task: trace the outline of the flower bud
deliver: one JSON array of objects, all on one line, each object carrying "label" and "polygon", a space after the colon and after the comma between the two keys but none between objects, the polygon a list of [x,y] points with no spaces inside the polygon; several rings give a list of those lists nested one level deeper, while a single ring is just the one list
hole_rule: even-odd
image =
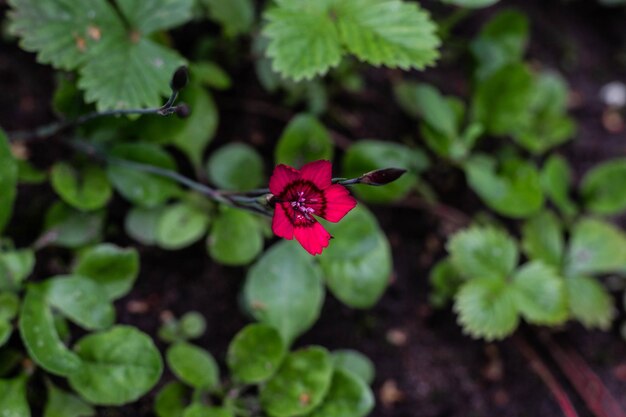
[{"label": "flower bud", "polygon": [[187,85],[189,78],[188,70],[186,66],[180,66],[174,73],[170,82],[170,86],[173,91],[179,91],[183,89]]},{"label": "flower bud", "polygon": [[190,108],[187,104],[183,103],[177,106],[176,107],[175,112],[178,117],[182,119],[184,119],[190,116],[191,112]]},{"label": "flower bud", "polygon": [[395,168],[385,168],[383,169],[375,170],[362,175],[359,179],[359,183],[368,185],[379,186],[388,184],[396,180],[402,176],[406,171],[405,169]]}]

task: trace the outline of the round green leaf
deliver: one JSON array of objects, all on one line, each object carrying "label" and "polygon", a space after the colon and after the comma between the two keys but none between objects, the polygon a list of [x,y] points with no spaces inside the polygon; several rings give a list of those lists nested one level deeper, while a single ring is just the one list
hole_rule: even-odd
[{"label": "round green leaf", "polygon": [[87,212],[80,212],[69,207],[60,202],[52,206],[46,214],[45,223],[45,234],[50,237],[50,243],[55,245],[73,248],[82,246],[97,240],[100,236],[103,228],[105,215],[104,211]]},{"label": "round green leaf", "polygon": [[17,163],[12,154],[7,137],[4,131],[0,128],[0,190],[3,190],[0,194],[0,234],[10,218],[13,208],[14,201],[17,195],[18,167]]},{"label": "round green leaf", "polygon": [[331,160],[333,156],[333,143],[330,135],[324,126],[313,116],[306,114],[300,114],[293,118],[286,127],[277,144],[275,150],[275,159],[277,164],[284,164],[296,167],[300,167],[309,162],[322,159]]},{"label": "round green leaf", "polygon": [[125,219],[125,229],[127,234],[132,238],[145,245],[152,245],[156,243],[157,237],[156,235],[157,231],[158,223],[164,211],[164,207],[149,208],[133,207],[128,213]]},{"label": "round green leaf", "polygon": [[127,294],[131,289],[136,279],[139,272],[139,256],[135,248],[124,249],[112,244],[102,244],[91,248],[81,253],[73,270],[74,274],[88,278],[98,284],[107,294],[108,300],[115,300]]},{"label": "round green leaf", "polygon": [[182,416],[183,417],[234,417],[234,414],[226,408],[218,407],[211,407],[205,406],[201,404],[193,404],[186,408]]},{"label": "round green leaf", "polygon": [[333,371],[332,361],[330,355],[323,347],[310,347],[293,352],[287,356],[277,373],[261,388],[260,397],[262,407],[271,417],[287,417],[303,415],[312,411],[321,403],[330,387]]},{"label": "round green leaf", "polygon": [[599,328],[605,330],[609,329],[615,316],[615,308],[612,296],[607,291],[600,282],[593,278],[577,276],[565,279],[565,283],[567,288],[569,307],[572,316],[583,324],[586,328]]},{"label": "round green leaf", "polygon": [[288,345],[299,335],[311,327],[318,317],[322,306],[324,295],[321,270],[310,255],[295,242],[285,241],[275,245],[270,249],[252,266],[248,272],[244,289],[244,297],[247,308],[256,319],[277,329]]},{"label": "round green leaf", "polygon": [[73,389],[89,402],[98,405],[119,405],[134,401],[149,391],[159,380],[163,367],[161,356],[149,336],[132,327],[126,326],[116,326],[109,330],[89,335],[81,339],[75,346],[75,350],[82,361],[82,366],[75,372],[69,375],[69,382]]},{"label": "round green leaf", "polygon": [[40,285],[31,285],[27,291],[22,304],[19,321],[20,334],[30,356],[36,363],[49,372],[61,376],[67,376],[76,372],[81,366],[81,359],[73,352],[68,349],[61,341],[56,329],[52,313],[47,303],[44,287]]},{"label": "round green leaf", "polygon": [[592,212],[603,215],[618,214],[626,209],[626,191],[623,186],[626,181],[626,158],[623,158],[610,161],[602,164],[588,172],[583,179],[581,186],[581,193],[588,209]]},{"label": "round green leaf", "polygon": [[[179,193],[179,189],[174,180],[112,163],[106,168],[109,179],[119,193],[134,204],[143,207],[157,207]],[[176,170],[176,163],[168,153],[158,146],[144,143],[121,144],[113,148],[110,155],[120,159],[170,170]]]},{"label": "round green leaf", "polygon": [[247,326],[237,334],[231,343],[228,350],[227,361],[229,367],[234,377],[244,383],[252,384],[262,382],[272,376],[282,361],[286,352],[286,348],[280,334],[272,327],[262,324],[253,324]]},{"label": "round green leaf", "polygon": [[464,276],[470,278],[505,278],[512,272],[517,265],[519,256],[516,242],[507,233],[491,227],[482,227],[474,226],[456,233],[450,240],[447,245],[451,261],[456,269]]},{"label": "round green leaf", "polygon": [[0,379],[0,407],[3,417],[30,417],[31,415],[30,409],[28,404],[26,387],[27,379],[24,375],[13,379]]},{"label": "round green leaf", "polygon": [[188,312],[182,316],[179,323],[179,327],[181,332],[186,338],[191,339],[197,338],[203,335],[206,329],[206,322],[204,316],[197,312]]},{"label": "round green leaf", "polygon": [[553,325],[562,323],[568,319],[568,299],[565,284],[563,278],[559,276],[554,268],[539,261],[535,261],[527,264],[520,268],[513,277],[512,284],[517,307],[522,316],[531,323]]},{"label": "round green leaf", "polygon": [[170,382],[160,390],[156,397],[154,405],[154,411],[158,417],[182,417],[186,407],[186,397],[188,394],[189,389],[183,384],[179,382]]},{"label": "round green leaf", "polygon": [[102,297],[102,287],[87,277],[77,276],[62,276],[53,278],[45,282],[47,294],[47,299],[50,305],[59,310],[62,314],[75,323],[88,330],[103,330],[113,325],[115,318],[115,311],[108,297]]},{"label": "round green leaf", "polygon": [[565,272],[568,277],[591,274],[608,273],[621,270],[626,263],[626,234],[621,230],[611,224],[598,219],[583,218],[574,225],[571,234],[570,243],[565,262]]},{"label": "round green leaf", "polygon": [[166,207],[163,211],[157,225],[156,238],[157,244],[164,249],[174,250],[186,247],[196,242],[206,233],[210,220],[209,215],[193,204],[182,202]]},{"label": "round green leaf", "polygon": [[347,350],[336,350],[332,352],[332,357],[334,365],[336,371],[339,370],[350,373],[359,378],[366,384],[368,385],[373,382],[375,375],[375,367],[371,360],[364,355],[357,351],[345,349]]},{"label": "round green leaf", "polygon": [[382,187],[360,186],[354,187],[354,192],[364,200],[376,203],[386,203],[404,198],[416,184],[417,180],[416,173],[423,168],[424,163],[421,154],[401,144],[376,140],[360,140],[348,149],[343,160],[344,176],[349,178],[358,177],[367,172],[384,168],[400,168],[409,170],[401,178]]},{"label": "round green leaf", "polygon": [[183,382],[196,388],[210,389],[216,387],[219,383],[219,369],[215,360],[211,354],[205,350],[190,344],[183,342],[177,342],[168,349],[166,356],[167,362],[169,367],[176,376]]},{"label": "round green leaf", "polygon": [[54,165],[51,174],[51,182],[54,189],[65,202],[79,210],[90,211],[104,207],[110,199],[112,195],[112,189],[105,172],[100,167],[93,165],[88,165],[81,168],[77,169],[67,163],[62,162]]},{"label": "round green leaf", "polygon": [[207,163],[207,170],[209,178],[214,184],[221,188],[231,190],[249,190],[259,186],[264,182],[263,167],[263,161],[261,157],[255,149],[248,145],[243,143],[230,143],[213,152]]},{"label": "round green leaf", "polygon": [[491,278],[475,278],[463,284],[456,296],[454,308],[458,315],[458,322],[462,325],[464,332],[475,338],[483,338],[488,341],[496,339],[501,339],[511,334],[517,328],[519,321],[518,312],[516,308],[514,294],[504,280]]},{"label": "round green leaf", "polygon": [[94,409],[89,405],[76,396],[58,388],[51,383],[47,383],[48,391],[48,396],[43,417],[90,417],[95,415]]},{"label": "round green leaf", "polygon": [[325,417],[329,416],[338,417],[363,417],[369,414],[374,407],[375,403],[374,395],[368,385],[362,380],[352,373],[337,369],[334,373],[329,391],[321,405],[310,414],[311,417]]},{"label": "round green leaf", "polygon": [[256,258],[263,248],[264,240],[261,228],[258,219],[253,215],[242,210],[224,208],[219,214],[214,223],[207,241],[208,250],[212,258],[225,265],[246,265]]}]

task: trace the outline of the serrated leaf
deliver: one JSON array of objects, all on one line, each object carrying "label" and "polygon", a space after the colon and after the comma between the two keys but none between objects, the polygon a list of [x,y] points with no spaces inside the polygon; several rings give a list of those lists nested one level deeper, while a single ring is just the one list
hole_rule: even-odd
[{"label": "serrated leaf", "polygon": [[331,9],[336,19],[338,30],[345,48],[359,59],[375,66],[385,65],[392,68],[408,69],[413,68],[420,69],[433,64],[439,56],[438,49],[440,42],[436,34],[437,28],[427,12],[422,9],[417,3],[412,3],[395,0],[343,0],[336,1]]},{"label": "serrated leaf", "polygon": [[331,160],[334,152],[332,139],[327,129],[318,119],[311,115],[307,114],[299,114],[293,118],[285,128],[275,148],[275,160],[278,165],[280,163],[299,168],[307,163],[322,159]]},{"label": "serrated leaf", "polygon": [[170,29],[180,25],[192,18],[192,14],[193,0],[115,0],[124,16],[134,29],[146,35],[150,34],[157,31]]},{"label": "serrated leaf", "polygon": [[130,326],[116,326],[107,331],[88,335],[78,341],[74,348],[83,363],[77,371],[69,375],[69,385],[86,400],[97,405],[119,405],[134,401],[147,392],[158,382],[163,366],[160,354],[149,336]]},{"label": "serrated leaf", "polygon": [[515,273],[511,283],[517,308],[523,317],[528,321],[535,324],[543,324],[554,325],[566,321],[568,317],[568,296],[564,279],[558,275],[556,269],[539,261],[535,261],[524,265]]},{"label": "serrated leaf", "polygon": [[558,218],[550,211],[544,211],[528,220],[524,225],[522,229],[522,244],[524,251],[531,260],[540,260],[547,264],[556,267],[559,271],[562,266],[564,250],[564,242],[562,226]]},{"label": "serrated leaf", "polygon": [[484,154],[475,154],[467,160],[464,166],[469,185],[481,198],[488,206],[503,215],[515,218],[524,218],[534,214],[543,206],[544,200],[538,169],[531,163],[517,157],[502,159],[498,167],[498,161],[491,157]]},{"label": "serrated leaf", "polygon": [[227,360],[228,366],[234,376],[237,380],[247,384],[258,383],[263,382],[274,374],[281,363],[286,353],[286,348],[279,332],[272,327],[262,324],[253,324],[247,326],[234,337],[228,349]]},{"label": "serrated leaf", "polygon": [[312,326],[318,317],[321,309],[324,297],[324,289],[322,283],[322,273],[319,266],[313,260],[311,256],[296,243],[291,241],[284,241],[273,246],[251,267],[247,275],[244,290],[244,298],[247,308],[255,318],[261,322],[275,327],[281,334],[288,345],[298,336]]},{"label": "serrated leaf", "polygon": [[475,338],[483,338],[488,341],[501,339],[513,333],[519,322],[518,313],[515,304],[514,294],[504,280],[488,278],[478,278],[469,281],[462,286],[455,298],[454,310],[458,313],[458,321],[462,326],[465,332]]},{"label": "serrated leaf", "polygon": [[330,355],[326,349],[319,347],[310,347],[290,353],[278,371],[266,384],[261,387],[260,400],[263,408],[271,417],[287,417],[306,414],[314,409],[319,405],[330,388],[333,371],[332,361]]},{"label": "serrated leaf", "polygon": [[449,257],[440,261],[431,269],[429,277],[430,284],[432,288],[429,294],[429,302],[436,308],[442,308],[448,304],[453,298],[456,293],[465,280],[460,273],[456,270]]},{"label": "serrated leaf", "polygon": [[254,3],[250,0],[231,0],[227,1],[219,0],[202,0],[209,8],[209,13],[212,19],[213,19],[222,25],[227,36],[234,36],[246,33],[250,30],[254,21]]},{"label": "serrated leaf", "polygon": [[564,268],[566,276],[573,277],[581,275],[607,273],[621,270],[626,263],[626,234],[621,230],[611,224],[598,219],[588,218],[583,218],[575,224],[572,231]]},{"label": "serrated leaf", "polygon": [[166,355],[167,362],[169,367],[178,378],[185,383],[195,388],[210,389],[215,388],[219,383],[219,369],[215,360],[209,352],[196,346],[183,342],[177,342],[168,349]]},{"label": "serrated leaf", "polygon": [[112,189],[104,171],[100,167],[93,165],[88,165],[77,169],[66,163],[62,162],[54,165],[51,174],[51,183],[54,189],[65,202],[79,210],[88,211],[99,209],[105,206],[112,196]]},{"label": "serrated leaf", "polygon": [[601,283],[592,278],[579,276],[567,278],[565,281],[567,289],[569,302],[569,308],[572,316],[583,324],[586,328],[598,328],[606,330],[609,328],[615,315],[615,308],[613,303],[613,299]]},{"label": "serrated leaf", "polygon": [[541,179],[542,187],[546,195],[558,208],[565,216],[572,216],[576,214],[577,208],[575,204],[571,199],[569,195],[572,181],[572,176],[571,169],[566,159],[559,155],[554,154],[550,156],[545,163],[541,172]]},{"label": "serrated leaf", "polygon": [[17,193],[18,169],[17,163],[13,156],[8,142],[8,138],[3,130],[0,127],[0,190],[3,190],[0,193],[0,233],[2,232],[12,214],[13,206]]},{"label": "serrated leaf", "polygon": [[594,213],[605,215],[617,214],[626,210],[626,192],[622,186],[626,180],[626,159],[614,159],[595,167],[586,174],[581,183],[581,193],[585,202],[587,209]]},{"label": "serrated leaf", "polygon": [[447,247],[451,261],[458,272],[466,277],[475,279],[480,278],[490,278],[503,279],[509,276],[517,265],[519,255],[516,242],[506,233],[492,227],[482,227],[474,226],[457,233],[449,240]]}]

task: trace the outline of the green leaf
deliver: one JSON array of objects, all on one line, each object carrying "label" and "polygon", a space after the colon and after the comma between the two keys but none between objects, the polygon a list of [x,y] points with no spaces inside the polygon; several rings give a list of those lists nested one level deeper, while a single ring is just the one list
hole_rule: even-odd
[{"label": "green leaf", "polygon": [[176,376],[183,382],[195,388],[210,389],[215,388],[219,383],[219,369],[215,360],[211,354],[205,350],[185,342],[177,342],[168,349],[166,355],[167,362],[169,367]]},{"label": "green leaf", "polygon": [[201,209],[193,204],[185,202],[180,202],[165,208],[157,224],[156,237],[157,244],[162,248],[170,250],[175,250],[184,248],[200,240],[205,234],[209,225],[210,221],[209,215]]},{"label": "green leaf", "polygon": [[388,284],[392,271],[391,249],[388,240],[377,224],[376,218],[363,206],[358,206],[338,223],[325,225],[329,232],[339,238],[331,244],[318,259],[323,270],[326,282],[332,293],[341,301],[354,308],[368,308],[372,306],[380,299]]},{"label": "green leaf", "polygon": [[296,81],[313,78],[314,76],[326,73],[329,69],[338,65],[342,57],[343,52],[339,32],[329,13],[329,8],[335,0],[325,0],[317,2],[303,2],[295,0],[286,0],[280,2],[278,7],[273,7],[267,10],[263,16],[267,22],[262,32],[270,41],[266,53],[272,60],[272,68],[284,76],[292,78]]},{"label": "green leaf", "polygon": [[115,0],[119,6],[121,11],[134,29],[146,35],[163,30],[167,30],[181,25],[190,19],[192,15],[193,0]]},{"label": "green leaf", "polygon": [[[523,57],[529,37],[529,25],[528,18],[522,13],[510,9],[499,13],[486,24],[477,38],[470,45],[471,50],[478,64],[476,71],[476,77],[479,81],[485,79],[504,66],[520,62]],[[494,0],[453,0],[458,3],[463,2],[468,3],[472,1],[485,3]]]},{"label": "green leaf", "polygon": [[30,276],[35,266],[35,255],[33,249],[22,249],[18,250],[13,250],[6,252],[0,252],[0,291],[16,291],[20,289],[24,280]]},{"label": "green leaf", "polygon": [[149,336],[132,327],[126,326],[116,326],[107,331],[88,335],[81,339],[75,346],[75,350],[82,361],[82,366],[75,372],[69,375],[69,382],[72,388],[76,391],[86,400],[97,405],[120,405],[134,401],[149,391],[158,382],[163,367],[161,356]]},{"label": "green leaf", "polygon": [[523,218],[533,215],[543,206],[544,200],[539,173],[536,167],[529,162],[515,157],[503,159],[499,168],[495,159],[484,154],[475,154],[466,161],[464,167],[469,185],[481,198],[488,206],[500,214],[514,218]]},{"label": "green leaf", "polygon": [[313,3],[296,0],[283,0],[264,14],[267,23],[262,32],[270,41],[266,54],[273,59],[273,68],[280,73],[297,81],[326,73],[329,69],[338,65],[345,50],[353,54],[360,60],[376,66],[384,65],[394,68],[422,68],[433,63],[439,57],[437,49],[440,42],[435,33],[436,27],[427,13],[416,4],[394,0],[385,1],[373,0],[325,0]]},{"label": "green leaf", "polygon": [[44,183],[47,179],[47,174],[43,171],[36,168],[28,161],[24,160],[16,160],[18,167],[18,182],[25,184],[39,184]]},{"label": "green leaf", "polygon": [[189,389],[183,384],[179,382],[171,382],[166,385],[160,390],[155,399],[154,410],[158,417],[182,417],[186,407],[186,397],[188,394]]},{"label": "green leaf", "polygon": [[228,73],[214,62],[210,61],[197,61],[190,64],[190,68],[191,78],[195,80],[197,83],[210,88],[218,90],[226,90],[232,87],[232,80]]},{"label": "green leaf", "polygon": [[324,417],[328,416],[339,417],[363,417],[369,414],[373,410],[375,403],[374,395],[368,385],[358,377],[350,373],[337,368],[333,375],[331,386],[327,395],[321,405],[310,414],[311,417]]},{"label": "green leaf", "polygon": [[531,120],[531,104],[534,82],[532,74],[524,64],[512,64],[501,68],[478,84],[472,99],[473,120],[480,122],[485,128],[487,133],[497,136],[514,135],[528,126]]},{"label": "green leaf", "polygon": [[626,158],[616,159],[604,163],[594,168],[587,173],[582,181],[580,189],[587,209],[592,212],[602,215],[607,215],[618,214],[626,209],[626,192],[622,185],[626,179]]},{"label": "green leaf", "polygon": [[449,257],[440,261],[431,269],[429,279],[432,288],[429,297],[429,302],[436,308],[443,308],[450,302],[458,291],[459,287],[463,284],[464,280],[460,273],[456,270]]},{"label": "green leaf", "polygon": [[12,320],[18,314],[20,302],[19,297],[15,293],[11,292],[0,292],[0,321],[5,321]]},{"label": "green leaf", "polygon": [[261,387],[260,398],[263,409],[272,417],[287,417],[307,414],[316,408],[322,401],[330,388],[333,371],[332,361],[330,355],[323,347],[309,347],[289,354],[278,371],[266,384]]},{"label": "green leaf", "polygon": [[282,361],[286,353],[286,348],[280,334],[272,327],[262,324],[253,324],[247,326],[237,334],[231,343],[228,349],[227,360],[228,366],[234,376],[237,380],[247,384],[255,384],[265,381],[275,373]]},{"label": "green leaf", "polygon": [[473,226],[455,234],[449,241],[447,245],[451,261],[458,272],[469,278],[505,278],[509,276],[517,265],[519,256],[516,242],[507,233],[491,227],[483,227]]},{"label": "green leaf", "polygon": [[556,269],[539,261],[524,264],[515,274],[512,280],[512,287],[517,308],[525,319],[534,324],[554,325],[565,322],[568,317],[568,299],[566,286],[563,278],[559,276]]},{"label": "green leaf", "polygon": [[332,352],[332,357],[335,369],[337,372],[339,370],[353,375],[361,379],[367,385],[372,384],[375,376],[375,369],[371,360],[364,355],[357,351],[351,350],[336,350]]},{"label": "green leaf", "polygon": [[156,244],[157,237],[156,236],[158,223],[164,211],[163,207],[150,208],[134,207],[127,213],[124,225],[127,234],[132,238],[145,245],[152,245]]},{"label": "green leaf", "polygon": [[596,280],[592,278],[578,276],[565,279],[568,294],[569,308],[572,316],[582,323],[586,328],[599,328],[605,330],[609,329],[612,322],[615,316],[615,308],[613,303],[613,299],[604,287]]},{"label": "green leaf", "polygon": [[437,49],[441,43],[436,34],[437,26],[430,18],[429,14],[416,3],[393,0],[382,1],[378,0],[341,0],[335,2],[331,9],[334,14],[341,39],[346,49],[353,54],[360,60],[376,66],[384,65],[392,68],[411,69],[422,69],[433,64],[439,56]]},{"label": "green leaf", "polygon": [[89,405],[76,396],[58,388],[48,381],[47,385],[48,391],[48,396],[43,417],[90,417],[95,415],[95,410]]},{"label": "green leaf", "polygon": [[88,278],[80,276],[59,276],[46,281],[47,300],[51,306],[57,309],[65,316],[73,322],[87,330],[103,330],[113,325],[115,318],[115,311],[108,298],[101,295],[102,287],[95,282]]},{"label": "green leaf", "polygon": [[441,0],[445,3],[452,4],[459,6],[470,8],[478,8],[487,7],[495,4],[500,0]]},{"label": "green leaf", "polygon": [[262,230],[259,224],[259,220],[253,215],[242,210],[226,208],[220,212],[215,221],[207,241],[207,248],[212,258],[225,265],[247,265],[255,259],[263,249],[264,241]]},{"label": "green leaf", "polygon": [[62,162],[54,165],[51,174],[51,184],[59,196],[68,204],[80,210],[86,211],[90,211],[102,208],[107,204],[112,195],[112,189],[104,171],[100,167],[93,165],[86,165],[78,170],[66,163]]},{"label": "green leaf", "polygon": [[[150,208],[158,206],[179,193],[179,188],[172,180],[156,175],[117,165],[112,163],[107,170],[109,178],[118,192],[127,199],[138,206]],[[176,171],[176,163],[168,153],[158,146],[144,143],[120,144],[112,149],[111,155],[121,159],[169,170]]]},{"label": "green leaf", "polygon": [[251,29],[254,22],[254,3],[250,0],[232,0],[228,1],[216,0],[202,0],[209,8],[210,17],[223,26],[225,34],[230,37],[242,34],[248,33]]},{"label": "green leaf", "polygon": [[10,321],[6,320],[0,320],[0,347],[4,346],[9,340],[13,332],[13,325]]},{"label": "green leaf", "polygon": [[139,256],[137,250],[133,248],[124,249],[112,244],[103,244],[90,248],[80,254],[77,262],[73,270],[74,274],[88,278],[98,284],[101,289],[104,289],[109,300],[115,300],[125,295],[131,290],[139,272]]},{"label": "green leaf", "polygon": [[81,366],[81,359],[61,342],[55,326],[51,310],[47,304],[45,288],[40,285],[31,285],[28,289],[24,298],[20,314],[19,325],[20,333],[30,357],[41,367],[52,374],[63,376],[67,376],[79,370]]},{"label": "green leaf", "polygon": [[318,317],[323,303],[324,295],[322,280],[322,272],[311,256],[295,242],[285,241],[272,246],[248,271],[244,288],[244,298],[247,308],[258,321],[276,327],[287,344],[291,344],[293,339],[311,327]]},{"label": "green leaf", "polygon": [[275,160],[277,164],[284,164],[295,167],[300,167],[307,163],[321,159],[332,160],[334,152],[332,139],[327,129],[314,116],[306,114],[299,114],[292,119],[283,132],[275,148]]},{"label": "green leaf", "polygon": [[13,205],[17,194],[18,170],[18,166],[16,161],[13,156],[8,142],[8,138],[3,130],[0,127],[0,190],[3,190],[0,194],[0,234],[9,220],[13,209]]},{"label": "green leaf", "polygon": [[539,260],[560,270],[562,266],[564,250],[564,242],[562,226],[558,218],[550,211],[544,211],[529,219],[524,225],[522,229],[522,246],[524,251],[531,260]]},{"label": "green leaf", "polygon": [[354,192],[361,198],[372,203],[387,203],[401,199],[406,196],[417,183],[417,174],[428,164],[424,162],[423,156],[420,152],[409,148],[401,144],[376,140],[360,140],[348,149],[343,160],[344,176],[349,178],[358,177],[367,172],[378,169],[391,167],[407,169],[409,171],[399,179],[383,187],[355,187]]},{"label": "green leaf", "polygon": [[247,144],[241,143],[230,143],[213,152],[207,163],[207,171],[209,178],[214,184],[223,189],[244,191],[256,188],[265,182],[263,171],[263,162],[262,158],[256,150]]},{"label": "green leaf", "polygon": [[81,212],[67,206],[59,202],[52,205],[46,214],[45,223],[45,234],[50,244],[72,248],[80,247],[99,239],[103,228],[105,217],[104,211],[88,212]]},{"label": "green leaf", "polygon": [[226,408],[218,407],[213,407],[205,406],[201,404],[193,404],[188,407],[185,410],[182,417],[234,417],[233,412]]},{"label": "green leaf", "polygon": [[32,0],[10,0],[9,4],[12,8],[9,13],[9,31],[20,37],[20,46],[27,51],[37,53],[37,60],[42,63],[51,64],[57,68],[65,70],[73,70],[87,61],[96,45],[113,35],[114,30],[119,30],[120,23],[113,9],[106,0],[93,0],[88,2],[69,0],[54,0],[50,1]]},{"label": "green leaf", "polygon": [[580,275],[608,273],[622,270],[626,262],[626,236],[621,230],[610,224],[601,220],[589,218],[583,218],[575,224],[571,233],[570,242],[565,261],[565,273],[568,278]]},{"label": "green leaf", "polygon": [[541,179],[542,187],[546,195],[557,207],[564,215],[571,217],[577,213],[577,208],[575,204],[569,196],[570,189],[572,181],[572,176],[571,169],[566,159],[558,155],[551,155],[545,163],[541,172]]},{"label": "green leaf", "polygon": [[192,311],[184,314],[181,318],[179,324],[181,333],[185,338],[189,339],[193,339],[201,337],[205,333],[206,329],[206,321],[202,315],[197,312]]},{"label": "green leaf", "polygon": [[464,332],[475,338],[483,338],[488,341],[501,339],[511,334],[517,327],[519,319],[515,303],[515,293],[504,280],[489,278],[476,278],[465,283],[455,297],[454,309],[459,314],[458,321],[463,327]]},{"label": "green leaf", "polygon": [[30,417],[31,414],[27,399],[26,383],[28,379],[24,376],[20,376],[13,379],[0,379],[0,407],[3,417]]}]

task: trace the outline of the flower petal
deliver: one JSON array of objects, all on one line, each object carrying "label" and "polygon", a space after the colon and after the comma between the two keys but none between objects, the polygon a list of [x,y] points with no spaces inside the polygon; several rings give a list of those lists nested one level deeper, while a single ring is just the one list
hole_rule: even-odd
[{"label": "flower petal", "polygon": [[288,216],[284,207],[282,203],[275,204],[276,205],[272,223],[272,229],[274,234],[278,236],[288,240],[292,240],[294,236],[294,228],[292,223]]},{"label": "flower petal", "polygon": [[311,181],[315,186],[321,190],[330,186],[332,182],[332,166],[330,161],[324,160],[319,160],[307,164],[302,167],[300,171],[301,177],[302,179]]},{"label": "flower petal", "polygon": [[270,179],[269,185],[270,191],[273,195],[278,196],[283,192],[288,185],[300,178],[300,172],[293,168],[283,164],[278,164],[275,168],[273,173]]},{"label": "flower petal", "polygon": [[316,222],[310,226],[300,227],[295,227],[295,238],[304,248],[308,252],[313,255],[322,254],[323,249],[327,247],[332,236],[329,234],[319,222]]},{"label": "flower petal", "polygon": [[326,204],[325,212],[323,217],[330,222],[337,222],[343,218],[346,214],[356,206],[357,202],[350,194],[348,190],[343,186],[335,183],[323,191]]}]

